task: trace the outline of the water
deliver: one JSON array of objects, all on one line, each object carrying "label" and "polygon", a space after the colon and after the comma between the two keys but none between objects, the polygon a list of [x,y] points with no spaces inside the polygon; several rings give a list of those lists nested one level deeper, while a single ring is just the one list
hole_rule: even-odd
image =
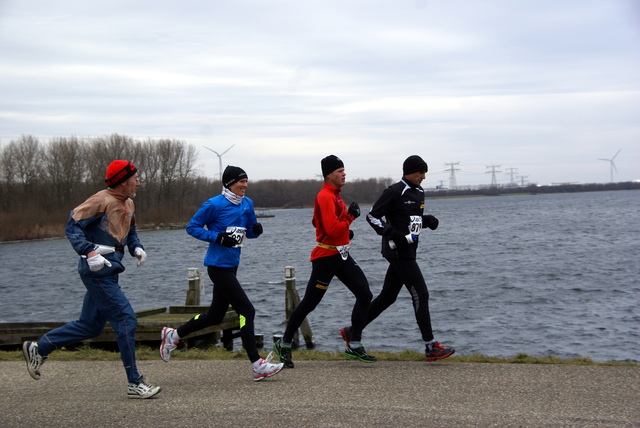
[{"label": "water", "polygon": [[[596,361],[627,360],[640,361],[640,220],[640,191],[629,191],[433,200],[427,201],[427,211],[439,217],[440,228],[422,234],[418,259],[430,291],[430,306],[436,339],[456,348],[458,354],[512,357],[520,352],[536,356],[587,357]],[[66,239],[0,244],[0,290],[2,294],[0,322],[63,321],[74,319],[79,315],[84,289],[76,273],[77,258]],[[266,232],[257,240],[245,240],[239,276],[257,311],[256,333],[265,334],[265,341],[284,331],[284,266],[296,268],[297,289],[302,297],[312,268],[308,256],[314,244],[310,209],[271,210],[275,217],[261,219]],[[134,258],[125,257],[127,269],[121,276],[121,284],[136,310],[184,304],[187,286],[187,267],[202,267],[206,244],[189,237],[184,230],[139,232],[149,256],[146,265],[136,269]],[[396,303],[365,329],[364,342],[371,350],[394,351],[404,349],[423,351],[408,292],[403,289]],[[348,324],[354,299],[338,280],[334,280],[322,303],[308,317],[319,350],[337,351],[343,344],[337,329]],[[356,235],[351,253],[365,271],[375,297],[379,291],[387,265],[379,253],[379,239],[362,216],[351,225]],[[212,294],[207,277],[203,304],[208,304]]]}]

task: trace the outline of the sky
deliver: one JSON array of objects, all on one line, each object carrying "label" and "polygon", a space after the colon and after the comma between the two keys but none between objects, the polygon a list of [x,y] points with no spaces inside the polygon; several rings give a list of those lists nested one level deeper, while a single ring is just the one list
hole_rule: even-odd
[{"label": "sky", "polygon": [[186,0],[88,1],[0,0],[0,148],[24,135],[36,136],[43,144],[55,137],[93,137],[120,134],[143,140],[166,138],[181,140],[198,148],[199,175],[218,178],[220,164],[241,166],[251,179],[314,179],[320,176],[320,159],[332,153],[344,160],[348,180],[384,177],[401,178],[403,159],[416,153],[430,166],[423,187],[450,186],[453,172],[457,186],[491,185],[493,171],[498,184],[606,183],[611,181],[611,162],[614,156],[613,182],[640,179],[640,0],[396,0],[304,1]]}]

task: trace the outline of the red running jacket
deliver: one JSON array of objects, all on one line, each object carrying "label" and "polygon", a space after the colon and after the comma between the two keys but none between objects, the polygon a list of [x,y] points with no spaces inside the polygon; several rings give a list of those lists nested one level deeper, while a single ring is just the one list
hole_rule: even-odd
[{"label": "red running jacket", "polygon": [[[349,244],[349,227],[355,218],[349,214],[345,203],[340,195],[340,189],[325,183],[317,195],[314,204],[314,211],[312,223],[316,230],[316,241],[320,244],[333,247]],[[317,246],[311,252],[310,260],[312,261],[318,258],[331,256],[337,254],[339,250]]]}]

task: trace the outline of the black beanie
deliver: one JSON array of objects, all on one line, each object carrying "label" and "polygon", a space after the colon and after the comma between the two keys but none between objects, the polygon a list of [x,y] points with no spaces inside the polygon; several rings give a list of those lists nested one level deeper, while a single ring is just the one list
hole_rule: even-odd
[{"label": "black beanie", "polygon": [[420,156],[416,155],[412,155],[405,160],[403,164],[403,175],[407,175],[413,173],[423,171],[428,172],[428,167],[426,163]]},{"label": "black beanie", "polygon": [[235,183],[243,179],[248,178],[246,172],[242,168],[234,166],[227,166],[224,171],[222,178],[224,187],[228,188]]},{"label": "black beanie", "polygon": [[343,161],[335,155],[329,155],[321,160],[321,165],[323,177],[325,177],[333,172],[338,169],[344,167]]}]

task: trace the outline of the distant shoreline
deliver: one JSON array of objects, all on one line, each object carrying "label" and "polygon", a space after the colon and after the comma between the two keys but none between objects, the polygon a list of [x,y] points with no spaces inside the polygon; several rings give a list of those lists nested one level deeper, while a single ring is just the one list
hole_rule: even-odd
[{"label": "distant shoreline", "polygon": [[[583,185],[573,184],[550,186],[542,186],[538,187],[530,186],[526,188],[519,187],[515,188],[489,188],[474,190],[425,190],[425,200],[489,197],[504,196],[526,196],[544,194],[558,194],[629,190],[640,190],[640,182],[627,182],[604,184],[587,184]],[[177,222],[165,224],[144,224],[139,227],[139,231],[184,229],[189,222]],[[0,244],[5,244],[64,238],[64,233],[54,233],[47,236],[29,239],[0,239]],[[313,208],[309,206],[302,206],[300,207],[264,207],[256,208],[257,218],[270,218],[275,217],[268,211],[278,209],[298,209]],[[64,223],[49,229],[64,230]],[[371,205],[366,202],[360,205]]]}]

